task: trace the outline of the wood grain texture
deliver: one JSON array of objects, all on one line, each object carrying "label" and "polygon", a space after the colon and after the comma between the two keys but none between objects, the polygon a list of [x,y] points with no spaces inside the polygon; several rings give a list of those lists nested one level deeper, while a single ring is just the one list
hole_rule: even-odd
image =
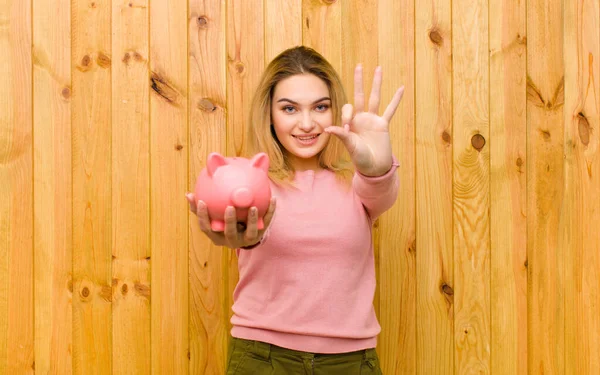
[{"label": "wood grain texture", "polygon": [[[151,370],[153,374],[187,374],[189,370],[189,287],[188,206],[184,195],[187,189],[189,177],[188,164],[189,131],[188,126],[188,2],[157,0],[150,4],[150,185],[150,232],[152,253],[151,258]],[[150,298],[150,290],[144,289],[139,292]]]},{"label": "wood grain texture", "polygon": [[342,44],[342,30],[341,26],[342,8],[342,2],[338,1],[302,0],[302,15],[303,19],[302,26],[302,40],[303,44],[316,50],[326,58],[340,75],[342,74],[342,50],[340,47]]},{"label": "wood grain texture", "polygon": [[267,64],[282,51],[288,48],[297,46],[302,44],[302,34],[303,30],[302,19],[302,0],[289,0],[285,1],[275,0],[265,0],[264,7],[265,37],[265,64]]},{"label": "wood grain texture", "polygon": [[73,86],[72,107],[73,213],[73,287],[74,291],[73,308],[73,373],[78,374],[105,374],[110,372],[112,367],[112,300],[111,243],[112,239],[111,176],[111,21],[111,1],[99,0],[92,2],[72,2],[72,81]]},{"label": "wood grain texture", "polygon": [[416,0],[415,5],[415,140],[416,163],[415,174],[416,193],[415,210],[416,232],[416,274],[417,280],[415,328],[417,332],[416,353],[416,374],[454,374],[454,284],[453,259],[452,174],[453,135],[452,108],[452,29],[450,0]]},{"label": "wood grain texture", "polygon": [[[340,75],[347,96],[348,102],[354,105],[354,72],[357,64],[361,64],[363,71],[363,89],[365,100],[365,108],[368,109],[368,100],[371,90],[374,72],[379,63],[378,58],[379,54],[377,34],[378,30],[378,0],[359,0],[342,3],[342,69]],[[377,286],[373,303],[378,319],[380,318],[380,289],[379,285],[380,277],[380,237],[379,226],[384,219],[380,217],[374,222],[372,233],[374,249],[376,277]]]},{"label": "wood grain texture", "polygon": [[461,374],[487,374],[491,373],[490,358],[491,354],[490,337],[490,243],[489,160],[490,154],[489,139],[489,82],[488,5],[487,1],[454,0],[452,4],[453,56],[453,108],[454,142],[453,165],[454,266],[455,340],[455,372]]},{"label": "wood grain texture", "polygon": [[72,298],[73,294],[72,267],[73,256],[72,235],[72,177],[71,122],[71,1],[61,0],[57,3],[47,0],[34,0],[33,4],[33,60],[34,168],[34,181],[35,307],[35,369],[39,374],[72,374],[72,329],[73,323]]},{"label": "wood grain texture", "polygon": [[564,3],[564,56],[565,70],[564,109],[565,143],[564,178],[565,184],[562,225],[559,246],[564,249],[565,315],[565,364],[564,373],[588,375],[600,373],[600,238],[597,226],[600,221],[600,202],[599,125],[600,87],[599,2],[578,0]]},{"label": "wood grain texture", "polygon": [[[227,105],[226,156],[237,156],[246,155],[245,140],[248,119],[252,97],[265,66],[264,57],[264,0],[249,2],[239,2],[232,0],[227,0],[227,28],[226,32],[227,56]],[[227,259],[227,267],[225,273],[227,288],[227,301],[228,317],[232,316],[233,293],[239,279],[237,256],[231,249],[225,248],[225,252]],[[228,332],[232,325],[228,322]]]},{"label": "wood grain texture", "polygon": [[[226,153],[226,15],[225,0],[211,1],[192,0],[189,4],[189,74],[190,98],[189,102],[190,124],[190,172],[187,190],[193,193],[197,177],[206,165],[207,156],[212,152]],[[231,250],[216,246],[201,232],[195,215],[190,212],[190,302],[189,306],[190,326],[190,374],[220,375],[226,372],[228,341],[229,333],[229,293],[226,280],[227,272],[227,255]]]},{"label": "wood grain texture", "polygon": [[490,51],[490,167],[491,302],[491,374],[527,375],[527,264],[526,244],[527,238],[526,195],[527,191],[526,170],[526,42],[526,3],[501,0],[493,0],[489,2],[490,11],[489,29]]},{"label": "wood grain texture", "polygon": [[132,374],[149,374],[151,362],[150,321],[151,317],[149,293],[143,293],[150,289],[150,247],[149,232],[150,209],[149,205],[150,183],[149,179],[150,167],[148,59],[149,55],[148,0],[112,0],[112,55],[114,59],[112,70],[112,122],[113,126],[112,141],[112,262],[113,314],[113,369],[113,373]]},{"label": "wood grain texture", "polygon": [[32,101],[32,43],[31,2],[24,2],[13,0],[5,0],[0,3],[0,72],[2,79],[0,86],[0,374],[32,374],[34,366],[34,329],[33,228],[33,214]]},{"label": "wood grain texture", "polygon": [[391,1],[383,0],[378,3],[378,27],[382,30],[388,30],[390,33],[378,33],[379,62],[383,71],[380,113],[382,113],[399,87],[405,86],[405,93],[398,109],[390,125],[394,155],[401,161],[398,171],[400,182],[399,198],[394,206],[382,216],[380,227],[380,322],[382,329],[378,342],[378,352],[387,353],[381,363],[383,372],[387,374],[416,374],[416,289],[415,216],[415,86],[415,56],[414,0]]},{"label": "wood grain texture", "polygon": [[565,374],[564,357],[565,344],[564,333],[564,271],[565,250],[559,246],[559,232],[565,229],[561,214],[564,198],[564,168],[563,164],[564,126],[563,108],[564,102],[564,82],[562,6],[560,2],[549,2],[538,0],[527,0],[527,7],[527,149],[527,209],[528,317],[528,370],[545,374]]},{"label": "wood grain texture", "polygon": [[227,106],[228,110],[227,123],[227,155],[232,156],[239,156],[245,154],[245,134],[252,98],[257,85],[265,66],[264,57],[264,29],[263,0],[255,1],[251,4],[246,2],[239,2],[228,0],[227,5]]}]

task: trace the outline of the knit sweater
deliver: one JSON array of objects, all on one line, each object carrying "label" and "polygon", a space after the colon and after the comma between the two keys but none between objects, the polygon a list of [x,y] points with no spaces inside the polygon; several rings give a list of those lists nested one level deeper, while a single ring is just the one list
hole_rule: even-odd
[{"label": "knit sweater", "polygon": [[372,226],[375,219],[393,205],[397,198],[399,181],[397,173],[398,161],[394,158],[392,168],[384,176],[368,177],[356,172],[350,188],[339,182],[332,171],[296,171],[295,180],[298,189],[284,188],[271,184],[272,194],[277,198],[277,206],[273,219],[260,244],[251,250],[237,249],[239,274],[239,281],[235,289],[231,333],[233,337],[261,341],[290,349],[316,353],[341,353],[376,347],[378,335],[381,329],[374,310],[373,302],[376,286]]}]

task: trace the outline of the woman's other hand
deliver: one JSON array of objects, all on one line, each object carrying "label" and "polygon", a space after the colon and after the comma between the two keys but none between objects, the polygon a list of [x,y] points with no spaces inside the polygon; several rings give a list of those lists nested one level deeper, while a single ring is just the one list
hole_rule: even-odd
[{"label": "woman's other hand", "polygon": [[190,193],[186,195],[190,208],[190,211],[196,215],[198,219],[198,223],[203,233],[217,246],[225,246],[233,249],[252,246],[260,242],[265,232],[271,223],[276,207],[276,201],[275,196],[271,198],[269,207],[263,219],[265,227],[261,230],[258,229],[258,211],[256,207],[251,207],[248,214],[247,225],[237,222],[237,217],[235,207],[229,206],[225,212],[225,228],[223,232],[214,231],[211,229],[210,220],[207,207],[205,203],[201,201],[195,202],[194,195]]}]

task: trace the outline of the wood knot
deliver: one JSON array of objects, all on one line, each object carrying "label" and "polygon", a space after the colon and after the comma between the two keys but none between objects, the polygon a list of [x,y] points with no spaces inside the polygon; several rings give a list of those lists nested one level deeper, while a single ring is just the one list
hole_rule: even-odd
[{"label": "wood knot", "polygon": [[235,63],[234,67],[237,73],[241,75],[245,72],[245,67],[243,63],[238,61],[238,62]]},{"label": "wood knot", "polygon": [[203,266],[206,267],[204,268],[208,267],[208,263],[206,260]]},{"label": "wood knot", "polygon": [[91,2],[90,7],[92,8],[96,8],[97,6],[98,5],[94,2]]},{"label": "wood knot", "polygon": [[524,263],[524,267],[527,268],[528,268],[528,260],[526,259]]},{"label": "wood knot", "polygon": [[106,285],[102,285],[99,295],[101,298],[107,302],[111,302],[112,300],[112,289],[110,286]]},{"label": "wood knot", "polygon": [[208,20],[206,16],[201,16],[197,18],[197,24],[200,29],[206,29],[208,26]]},{"label": "wood knot", "polygon": [[85,298],[89,297],[90,293],[90,291],[88,287],[84,287],[81,291],[81,296]]},{"label": "wood knot", "polygon": [[441,286],[441,291],[445,294],[449,296],[451,296],[454,294],[453,290],[450,286],[445,283],[444,282]]},{"label": "wood knot", "polygon": [[523,165],[523,160],[519,157],[518,159],[517,157],[516,164],[519,168],[520,167]]},{"label": "wood knot", "polygon": [[165,79],[158,74],[154,72],[152,72],[150,80],[151,80],[151,87],[157,94],[170,103],[176,103],[178,94],[174,87],[168,83]]},{"label": "wood knot", "polygon": [[578,115],[578,127],[580,139],[583,145],[587,146],[589,144],[590,138],[590,133],[591,131],[589,123],[587,119],[581,111]]},{"label": "wood knot", "polygon": [[144,59],[141,54],[136,51],[134,51],[133,54],[135,60],[139,62],[144,60]]},{"label": "wood knot", "polygon": [[175,147],[176,150],[179,151],[183,149],[183,146],[179,144],[178,143]]},{"label": "wood knot", "polygon": [[208,112],[214,112],[217,108],[217,107],[210,99],[206,98],[202,98],[198,103],[198,108],[203,111]]},{"label": "wood knot", "polygon": [[127,53],[129,52],[125,53],[124,58],[123,56],[122,63],[123,61],[126,65],[129,62],[131,57],[129,53]]},{"label": "wood knot", "polygon": [[129,7],[133,7],[133,3],[131,1],[128,5]]},{"label": "wood knot", "polygon": [[305,19],[307,29],[310,29],[310,20],[308,16],[306,19],[306,21]]},{"label": "wood knot", "polygon": [[416,240],[415,238],[409,246],[408,249],[409,253],[413,253],[412,254],[416,253]]},{"label": "wood knot", "polygon": [[482,151],[481,150],[485,145],[485,138],[480,134],[475,134],[471,139],[471,143],[474,148],[478,151]]},{"label": "wood knot", "polygon": [[99,67],[106,68],[110,67],[111,61],[110,57],[105,54],[101,52],[99,52],[96,61]]},{"label": "wood knot", "polygon": [[71,95],[71,91],[69,87],[64,87],[61,92],[61,96],[62,95],[64,99],[69,99]]},{"label": "wood knot", "polygon": [[72,292],[73,294],[73,284],[72,279],[69,279],[67,282],[67,288],[71,294]]},{"label": "wood knot", "polygon": [[517,33],[516,39],[518,44],[525,45],[527,44],[527,40],[526,36],[521,36],[520,33]]},{"label": "wood knot", "polygon": [[551,133],[549,131],[545,130],[540,130],[541,133],[544,139],[544,140],[549,142],[551,139]]},{"label": "wood knot", "polygon": [[85,55],[82,59],[81,62],[81,66],[86,68],[89,67],[90,63],[91,63],[91,59],[90,59],[89,55]]},{"label": "wood knot", "polygon": [[140,296],[141,296],[145,297],[149,299],[150,297],[150,287],[147,285],[137,283],[134,285],[134,289],[136,293]]},{"label": "wood knot", "polygon": [[433,44],[439,46],[443,45],[443,38],[438,29],[434,28],[429,33],[429,38]]},{"label": "wood knot", "polygon": [[123,284],[121,290],[123,295],[126,295],[128,292],[128,286],[127,284]]},{"label": "wood knot", "polygon": [[323,3],[327,5],[331,5],[335,3],[336,3],[337,0],[322,0]]},{"label": "wood knot", "polygon": [[119,279],[117,278],[113,278],[112,281],[112,286],[114,286],[118,285]]},{"label": "wood knot", "polygon": [[451,144],[452,140],[451,135],[446,131],[445,130],[442,134],[442,140],[446,143]]}]

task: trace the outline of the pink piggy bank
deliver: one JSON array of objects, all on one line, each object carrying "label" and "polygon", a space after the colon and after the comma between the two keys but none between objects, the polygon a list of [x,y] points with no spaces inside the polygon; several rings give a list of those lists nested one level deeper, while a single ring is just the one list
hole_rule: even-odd
[{"label": "pink piggy bank", "polygon": [[269,160],[266,153],[259,153],[250,159],[238,157],[224,157],[218,153],[211,153],[208,157],[206,168],[202,170],[197,180],[194,193],[196,201],[201,200],[206,204],[211,222],[211,230],[216,231],[223,231],[225,210],[227,206],[235,206],[238,222],[246,222],[250,208],[256,206],[258,211],[258,229],[264,229],[264,223],[263,218],[269,207],[271,196],[270,182],[268,176]]}]

